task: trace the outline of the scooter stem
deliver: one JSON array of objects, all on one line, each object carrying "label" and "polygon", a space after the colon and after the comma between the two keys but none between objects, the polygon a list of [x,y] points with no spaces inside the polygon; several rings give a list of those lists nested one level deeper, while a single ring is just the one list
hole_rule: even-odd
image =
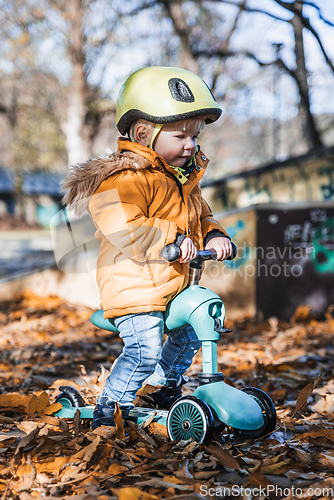
[{"label": "scooter stem", "polygon": [[[188,281],[189,286],[195,285],[199,285],[200,276],[203,265],[203,260],[201,259],[205,259],[204,255],[202,255],[199,259],[195,257],[195,259],[191,260],[189,264],[189,283]],[[210,251],[211,253],[211,257],[216,254],[215,253],[212,255],[212,251]],[[202,251],[201,254],[205,254],[205,251]]]},{"label": "scooter stem", "polygon": [[202,341],[202,359],[203,373],[210,373],[210,374],[218,372],[217,353],[217,342],[213,341]]},{"label": "scooter stem", "polygon": [[189,286],[196,285],[200,284],[199,283],[200,275],[201,270],[199,269],[192,268],[190,264],[189,271]]}]

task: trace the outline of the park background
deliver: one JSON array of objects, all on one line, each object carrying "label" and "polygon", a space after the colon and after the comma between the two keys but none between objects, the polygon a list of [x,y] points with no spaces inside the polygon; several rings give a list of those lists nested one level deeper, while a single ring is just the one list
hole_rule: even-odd
[{"label": "park background", "polygon": [[50,234],[50,226],[58,223],[55,215],[61,210],[60,184],[70,165],[116,150],[118,133],[115,124],[115,104],[121,84],[133,71],[148,65],[178,66],[193,71],[206,81],[223,109],[222,118],[205,129],[199,144],[211,160],[202,185],[203,193],[216,216],[240,248],[237,259],[226,266],[207,265],[203,283],[217,291],[225,301],[231,318],[247,315],[274,316],[289,319],[299,305],[309,305],[315,315],[322,315],[334,300],[332,282],[334,267],[334,165],[334,51],[333,47],[334,15],[330,0],[320,2],[269,0],[175,1],[38,1],[1,1],[0,100],[0,215],[1,219],[0,258],[0,296],[5,297],[27,287],[45,295],[52,291],[67,300],[97,308],[99,303],[93,273],[85,276],[74,267],[67,274],[55,269],[65,236],[60,227],[59,237]]},{"label": "park background", "polygon": [[[0,0],[0,347],[0,492],[3,499],[147,500],[204,498],[200,492],[234,487],[234,499],[268,498],[271,490],[276,498],[317,500],[333,497],[334,441],[333,319],[334,121],[334,13],[332,0],[223,0],[201,1],[157,0]],[[226,304],[226,326],[231,329],[218,342],[218,363],[227,383],[240,389],[252,385],[265,391],[273,399],[278,417],[275,432],[263,439],[235,442],[226,433],[209,446],[186,442],[170,443],[163,430],[155,427],[91,430],[88,422],[77,417],[73,422],[54,416],[54,402],[63,384],[78,388],[87,403],[95,404],[107,372],[123,347],[117,335],[95,328],[88,319],[99,303],[92,272],[83,271],[83,260],[71,260],[73,245],[65,226],[61,224],[60,184],[70,165],[116,149],[115,104],[120,85],[134,70],[149,65],[170,65],[189,69],[205,79],[224,110],[221,120],[205,129],[200,144],[211,161],[202,186],[204,195],[240,249],[234,263],[208,265],[202,282],[220,294]],[[183,389],[187,395],[197,386],[202,357],[199,351],[188,373],[190,380]],[[82,220],[72,226],[80,246],[87,240]]]}]

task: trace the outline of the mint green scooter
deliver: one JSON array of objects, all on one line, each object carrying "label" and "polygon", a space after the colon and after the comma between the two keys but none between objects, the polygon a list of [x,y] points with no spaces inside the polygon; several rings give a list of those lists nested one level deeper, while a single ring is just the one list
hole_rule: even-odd
[{"label": "mint green scooter", "polygon": [[[217,343],[221,334],[231,331],[224,328],[225,308],[222,300],[215,292],[198,285],[203,260],[215,260],[217,254],[212,250],[197,251],[197,256],[190,263],[190,279],[189,286],[172,300],[165,314],[165,322],[167,329],[172,330],[187,324],[193,327],[202,344],[203,371],[198,375],[199,385],[191,396],[184,396],[177,400],[168,411],[151,408],[136,407],[131,410],[128,418],[139,425],[153,415],[153,421],[166,425],[168,434],[171,440],[186,440],[191,438],[196,442],[208,444],[211,440],[214,432],[220,433],[226,428],[237,438],[246,438],[250,439],[265,436],[274,431],[276,424],[276,412],[272,401],[266,393],[257,388],[250,387],[239,390],[225,383],[222,372],[218,372],[217,357]],[[94,406],[86,406],[82,397],[74,388],[63,386],[59,388],[62,392],[57,398],[57,402],[63,403],[63,407],[56,415],[63,418],[73,418],[78,408],[82,418],[92,418]],[[118,332],[112,321],[103,318],[103,310],[93,313],[91,320],[93,324],[108,331]],[[167,262],[175,262],[179,256],[179,249],[174,243],[163,248],[162,255]],[[234,244],[234,250],[233,259],[236,254],[236,248]]]}]

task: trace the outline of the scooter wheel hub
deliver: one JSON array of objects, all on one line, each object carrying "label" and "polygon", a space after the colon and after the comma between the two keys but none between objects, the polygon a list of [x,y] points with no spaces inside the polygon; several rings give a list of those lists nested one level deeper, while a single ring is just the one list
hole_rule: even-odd
[{"label": "scooter wheel hub", "polygon": [[207,404],[201,400],[192,396],[186,396],[179,399],[174,403],[169,411],[167,419],[167,429],[170,439],[174,441],[192,439],[197,442],[208,444],[211,440],[213,432],[213,419],[211,411]]},{"label": "scooter wheel hub", "polygon": [[187,420],[183,422],[182,426],[185,431],[189,431],[191,427],[191,423]]}]

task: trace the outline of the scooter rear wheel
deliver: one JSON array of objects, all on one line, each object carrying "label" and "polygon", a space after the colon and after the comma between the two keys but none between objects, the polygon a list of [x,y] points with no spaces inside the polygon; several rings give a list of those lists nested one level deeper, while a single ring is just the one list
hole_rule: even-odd
[{"label": "scooter rear wheel", "polygon": [[169,411],[167,419],[167,430],[169,437],[172,441],[192,439],[199,443],[209,444],[212,438],[214,429],[212,412],[207,404],[198,398],[191,396],[184,396],[176,401],[172,406]]},{"label": "scooter rear wheel", "polygon": [[73,407],[75,408],[84,407],[85,403],[81,395],[77,390],[72,387],[68,386],[60,386],[59,388],[62,392],[57,396],[56,401],[60,403],[65,407],[69,408]]},{"label": "scooter rear wheel", "polygon": [[249,395],[258,403],[261,408],[264,422],[263,426],[259,429],[255,430],[246,430],[234,429],[234,433],[237,437],[253,439],[265,436],[269,434],[275,430],[276,424],[276,412],[275,407],[270,397],[263,391],[257,388],[253,387],[246,387],[241,390]]}]

